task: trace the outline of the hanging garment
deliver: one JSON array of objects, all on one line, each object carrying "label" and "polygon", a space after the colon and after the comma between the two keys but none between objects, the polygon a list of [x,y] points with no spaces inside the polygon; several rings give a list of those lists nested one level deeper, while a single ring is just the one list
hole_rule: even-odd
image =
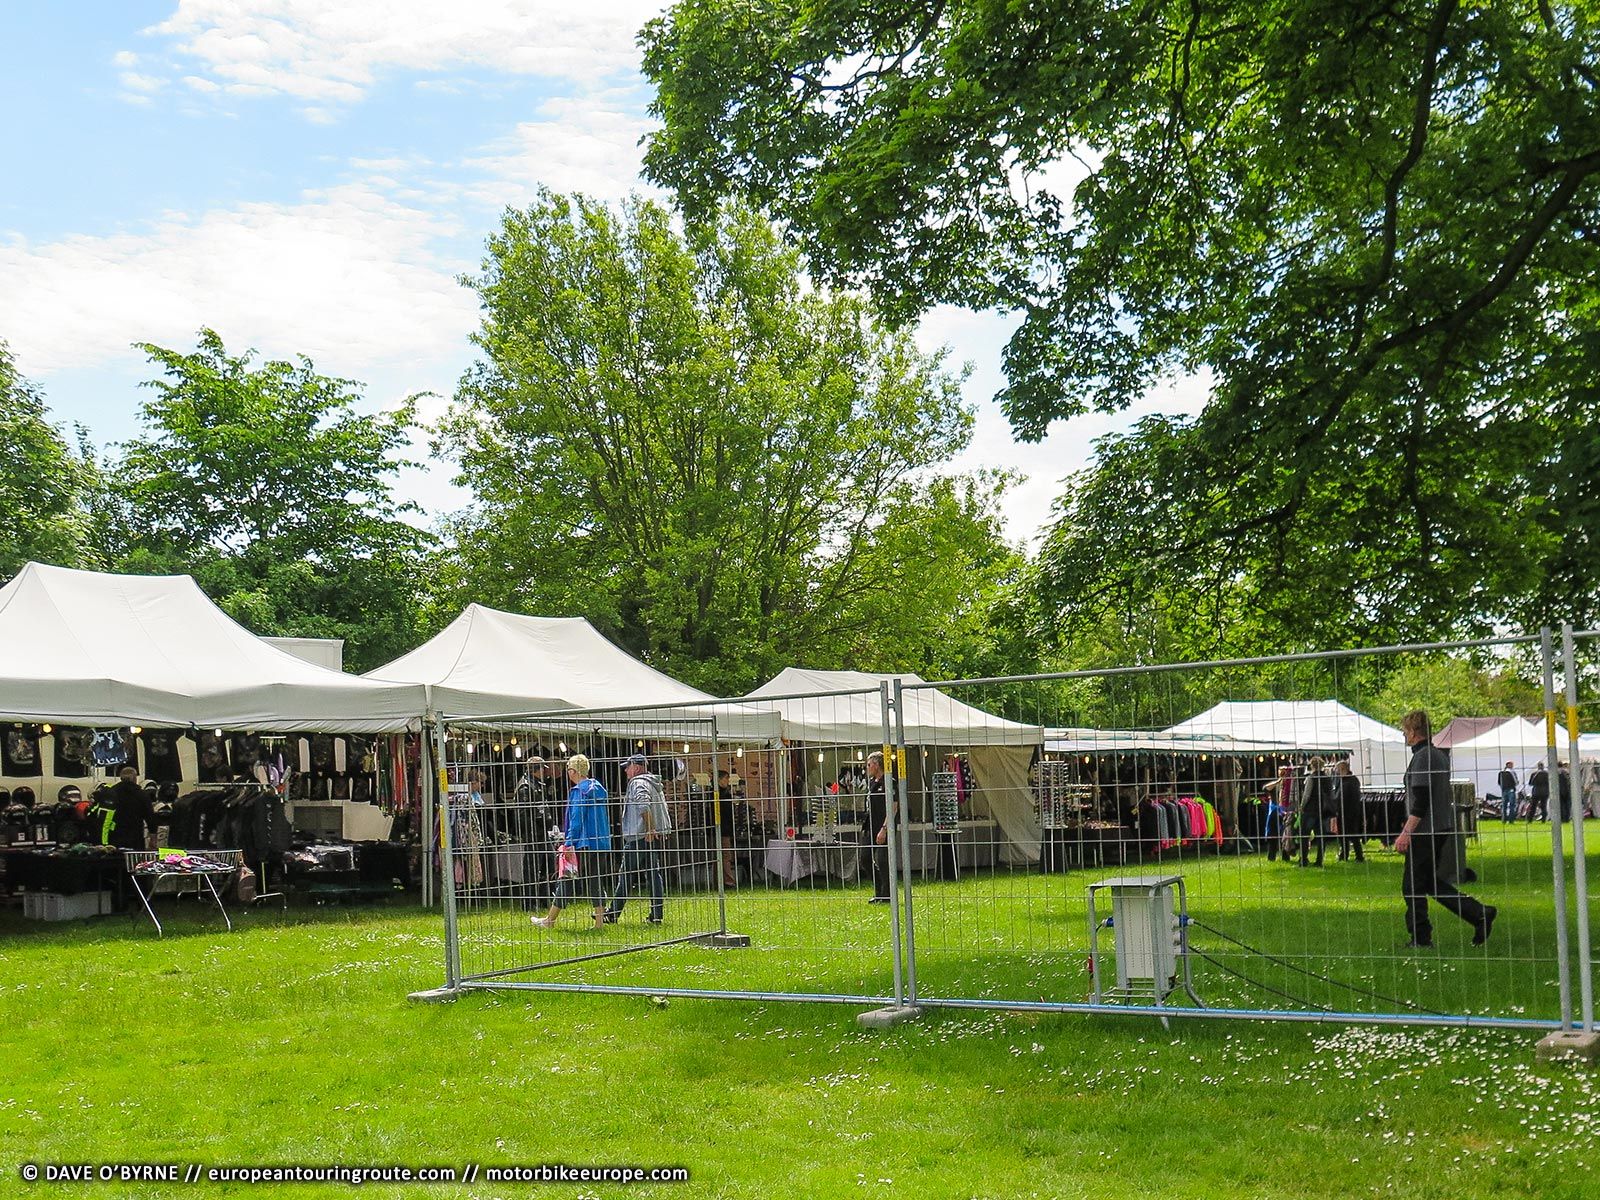
[{"label": "hanging garment", "polygon": [[232,767],[235,772],[250,772],[263,756],[263,743],[259,734],[245,732],[232,734],[229,740],[229,751]]},{"label": "hanging garment", "polygon": [[214,731],[199,731],[192,735],[196,743],[198,781],[204,783],[226,782],[231,773],[227,755],[226,739]]},{"label": "hanging garment", "polygon": [[95,731],[93,736],[92,755],[95,765],[102,767],[119,767],[129,762],[130,738],[123,729]]},{"label": "hanging garment", "polygon": [[91,774],[92,766],[93,731],[84,727],[58,727],[54,730],[53,743],[54,747],[53,766],[55,775],[67,778],[82,778]]},{"label": "hanging garment", "polygon": [[145,730],[142,735],[145,761],[145,775],[147,779],[163,783],[182,782],[182,772],[178,752],[180,732],[172,730]]},{"label": "hanging garment", "polygon": [[29,724],[8,724],[0,728],[0,774],[15,777],[36,777],[42,775],[42,767],[39,750],[40,726]]}]

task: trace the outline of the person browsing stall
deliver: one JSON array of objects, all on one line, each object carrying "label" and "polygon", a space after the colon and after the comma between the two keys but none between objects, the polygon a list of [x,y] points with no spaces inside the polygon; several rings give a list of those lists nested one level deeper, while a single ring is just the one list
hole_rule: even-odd
[{"label": "person browsing stall", "polygon": [[576,859],[578,871],[559,880],[552,896],[549,910],[545,917],[531,916],[532,923],[544,928],[553,928],[562,909],[579,897],[592,903],[594,926],[599,929],[605,922],[604,881],[608,878],[607,863],[611,842],[607,792],[604,786],[590,776],[591,764],[584,754],[575,754],[567,760],[567,776],[570,786],[564,825],[562,850],[571,849]]},{"label": "person browsing stall", "polygon": [[665,880],[661,862],[660,840],[671,828],[662,781],[649,771],[648,761],[643,754],[634,754],[624,761],[624,773],[628,781],[623,804],[621,833],[623,854],[604,919],[609,923],[619,920],[634,883],[647,875],[650,896],[649,923],[658,925],[663,921]]},{"label": "person browsing stall", "polygon": [[125,765],[119,772],[119,781],[111,790],[109,801],[109,820],[104,832],[104,844],[132,850],[157,848],[157,823],[150,792],[138,785],[136,769]]}]

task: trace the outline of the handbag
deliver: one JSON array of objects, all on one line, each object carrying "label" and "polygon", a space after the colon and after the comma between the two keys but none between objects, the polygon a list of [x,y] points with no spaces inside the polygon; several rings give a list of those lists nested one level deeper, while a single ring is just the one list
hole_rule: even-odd
[{"label": "handbag", "polygon": [[571,845],[563,845],[559,850],[557,856],[557,875],[558,879],[572,878],[578,876],[579,870],[577,851]]}]

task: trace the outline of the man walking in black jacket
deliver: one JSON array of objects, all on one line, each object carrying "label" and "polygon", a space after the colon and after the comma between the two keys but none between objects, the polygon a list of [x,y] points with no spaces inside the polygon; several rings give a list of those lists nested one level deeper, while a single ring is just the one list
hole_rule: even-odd
[{"label": "man walking in black jacket", "polygon": [[1406,907],[1406,926],[1410,936],[1408,947],[1427,948],[1433,945],[1428,903],[1430,897],[1474,927],[1473,945],[1486,943],[1499,910],[1460,892],[1440,874],[1442,856],[1455,853],[1455,819],[1447,756],[1431,744],[1431,724],[1426,713],[1417,709],[1403,717],[1402,730],[1414,753],[1404,776],[1407,810],[1405,825],[1395,841],[1395,849],[1406,856],[1402,879],[1402,892]]}]

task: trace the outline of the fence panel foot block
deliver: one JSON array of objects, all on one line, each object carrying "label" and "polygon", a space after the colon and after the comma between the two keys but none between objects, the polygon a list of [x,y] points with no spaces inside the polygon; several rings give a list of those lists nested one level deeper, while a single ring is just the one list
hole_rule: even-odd
[{"label": "fence panel foot block", "polygon": [[904,1022],[920,1018],[923,1010],[919,1006],[903,1005],[892,1005],[862,1013],[857,1015],[858,1024],[865,1028],[874,1029],[890,1028]]},{"label": "fence panel foot block", "polygon": [[1536,1062],[1577,1061],[1592,1065],[1600,1064],[1600,1032],[1576,1030],[1554,1032],[1541,1039],[1536,1045]]},{"label": "fence panel foot block", "polygon": [[461,994],[461,988],[442,987],[410,993],[407,998],[415,1002],[430,1003],[438,1003],[456,1000]]}]

